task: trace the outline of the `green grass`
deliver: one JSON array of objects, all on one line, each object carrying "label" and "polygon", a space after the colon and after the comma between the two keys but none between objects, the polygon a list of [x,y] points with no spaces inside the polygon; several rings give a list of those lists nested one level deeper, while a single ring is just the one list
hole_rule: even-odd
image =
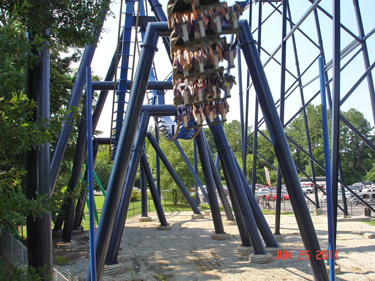
[{"label": "green grass", "polygon": [[[186,211],[191,210],[190,206],[186,203],[177,202],[177,205],[174,205],[173,202],[165,201],[161,201],[164,212],[182,211]],[[130,202],[128,211],[127,218],[135,217],[141,214],[141,201],[137,201],[135,202]],[[98,213],[99,221],[100,219],[101,211],[103,207],[104,199],[104,195],[95,196],[95,200],[96,208]],[[85,230],[89,229],[89,225],[88,208],[86,203],[85,210],[85,216],[82,222],[82,226],[83,226]],[[156,211],[154,204],[152,200],[148,200],[148,212],[152,212]],[[203,211],[210,209],[208,205],[200,205]],[[219,211],[224,212],[224,210],[221,206]]]},{"label": "green grass", "polygon": [[[186,203],[177,202],[179,203],[174,206],[173,202],[165,201],[161,201],[164,212],[182,211],[186,211],[191,210],[190,206]],[[127,214],[127,218],[138,216],[141,214],[141,201],[134,202],[130,202],[129,209]],[[104,200],[104,195],[95,196],[95,202],[98,214],[100,220],[101,211],[103,206]],[[83,221],[82,220],[82,225],[86,231],[89,229],[89,225],[88,208],[86,203],[85,210],[85,217]],[[148,212],[154,212],[155,208],[154,204],[152,200],[148,200]],[[261,210],[265,214],[270,214],[274,215],[276,211]],[[208,205],[201,204],[202,210],[204,211],[210,209]],[[281,213],[281,215],[293,215],[293,213]],[[224,212],[223,206],[220,206],[220,212]],[[375,224],[375,221],[371,222]]]},{"label": "green grass", "polygon": [[375,226],[375,220],[371,220],[370,222],[365,222],[370,225]]}]

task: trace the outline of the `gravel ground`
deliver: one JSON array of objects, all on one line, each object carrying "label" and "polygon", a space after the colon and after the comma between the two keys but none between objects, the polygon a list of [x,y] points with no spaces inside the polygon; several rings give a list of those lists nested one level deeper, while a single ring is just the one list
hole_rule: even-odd
[{"label": "gravel ground", "polygon": [[[227,225],[223,213],[223,222],[225,231],[231,235],[231,239],[220,241],[211,239],[214,229],[212,219],[208,217],[200,220],[191,220],[192,211],[166,213],[166,218],[171,227],[171,231],[161,231],[156,229],[158,222],[156,213],[149,213],[153,220],[149,222],[139,222],[137,218],[127,219],[126,225],[121,244],[120,254],[124,259],[120,264],[124,269],[124,273],[113,276],[104,274],[102,280],[166,280],[170,281],[189,280],[313,280],[312,273],[309,260],[298,258],[304,249],[301,237],[294,216],[288,215],[281,215],[281,233],[284,239],[280,243],[281,249],[290,253],[290,258],[274,260],[266,264],[257,264],[249,263],[248,258],[240,257],[235,250],[242,244],[236,226]],[[338,223],[337,242],[338,260],[342,273],[336,276],[336,280],[375,280],[375,239],[368,239],[360,234],[364,231],[370,231],[375,232],[375,227],[363,222],[344,221]],[[76,249],[55,249],[55,255],[70,259],[70,265],[63,266],[81,280],[85,280],[89,264],[89,256],[88,231],[74,234],[73,241],[78,243]],[[322,251],[328,249],[328,239],[326,216],[312,216],[313,221]],[[274,232],[275,215],[265,215],[266,219]]]}]

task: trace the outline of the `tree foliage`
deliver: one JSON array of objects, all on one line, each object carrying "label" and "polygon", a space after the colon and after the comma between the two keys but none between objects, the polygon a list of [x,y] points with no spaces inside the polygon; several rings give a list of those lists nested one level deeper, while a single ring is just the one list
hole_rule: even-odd
[{"label": "tree foliage", "polygon": [[[66,107],[74,79],[74,74],[69,65],[80,58],[80,53],[76,52],[64,58],[60,57],[62,51],[66,51],[70,47],[83,47],[94,42],[93,31],[98,30],[102,21],[101,17],[106,15],[103,9],[110,1],[56,1],[34,0],[27,1],[9,0],[2,0],[0,4],[0,97],[0,134],[4,137],[0,138],[0,150],[2,154],[0,161],[0,228],[7,227],[13,227],[24,223],[24,218],[29,215],[38,216],[44,211],[52,210],[62,198],[63,185],[67,180],[70,171],[61,172],[58,180],[62,184],[52,199],[38,197],[32,200],[27,199],[24,194],[24,180],[26,172],[23,167],[25,153],[45,142],[53,143],[61,128],[61,121],[67,112]],[[47,125],[46,120],[34,121],[31,117],[37,105],[25,95],[25,68],[33,69],[38,59],[37,54],[48,41],[50,50],[51,72],[50,76],[51,120]],[[49,204],[42,204],[43,199],[48,199]]]}]

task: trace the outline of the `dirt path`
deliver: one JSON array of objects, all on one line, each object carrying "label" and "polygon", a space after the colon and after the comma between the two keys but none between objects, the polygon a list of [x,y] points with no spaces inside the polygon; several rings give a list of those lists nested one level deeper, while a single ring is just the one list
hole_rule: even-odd
[{"label": "dirt path", "polygon": [[[287,259],[281,260],[275,260],[267,264],[249,264],[248,259],[240,257],[236,252],[241,243],[237,227],[226,225],[224,216],[223,218],[225,231],[232,235],[230,240],[218,241],[210,239],[214,229],[212,219],[192,220],[191,216],[192,212],[173,212],[166,214],[167,221],[172,227],[172,231],[164,231],[156,230],[157,218],[155,213],[150,214],[153,220],[149,222],[139,222],[137,218],[128,219],[121,244],[120,255],[123,255],[125,272],[116,276],[103,276],[102,280],[166,280],[170,281],[191,280],[313,280],[309,261],[298,257],[304,250],[302,240],[294,216],[283,215],[281,219],[281,230],[284,240],[280,242],[281,250],[285,250],[289,254]],[[375,227],[362,222],[338,222],[337,246],[339,258],[338,262],[343,273],[336,276],[336,280],[375,280],[375,239],[368,239],[361,236],[361,231],[375,231]],[[79,280],[84,280],[89,266],[89,258],[88,231],[73,235],[73,241],[77,241],[77,250],[56,250],[55,254],[69,259],[71,266],[63,266],[70,270],[73,275],[79,277]],[[327,223],[323,216],[312,216],[322,250],[326,250],[328,246]],[[265,215],[272,230],[274,226],[274,215]]]}]

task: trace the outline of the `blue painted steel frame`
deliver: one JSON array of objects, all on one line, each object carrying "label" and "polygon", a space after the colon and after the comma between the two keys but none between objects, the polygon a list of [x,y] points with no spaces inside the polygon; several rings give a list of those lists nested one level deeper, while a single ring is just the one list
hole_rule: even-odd
[{"label": "blue painted steel frame", "polygon": [[[323,58],[321,56],[319,59],[320,87],[321,91],[322,121],[323,129],[324,154],[326,173],[326,180],[327,202],[327,207],[328,229],[328,242],[329,240],[328,250],[332,252],[329,253],[334,253],[334,238],[333,223],[334,225],[333,216],[332,192],[331,181],[330,154],[329,149],[328,119],[327,114],[327,110],[325,93],[325,81],[324,77],[325,75]],[[334,268],[335,261],[335,254],[331,254],[329,260],[329,264],[330,268]],[[333,280],[335,279],[335,270],[330,270],[330,279]]]},{"label": "blue painted steel frame", "polygon": [[[298,177],[285,135],[280,121],[264,71],[264,70],[255,46],[255,42],[252,36],[248,24],[240,21],[240,40],[245,59],[249,69],[259,101],[275,151],[290,197],[291,202],[306,250],[308,250],[312,253],[317,252],[320,248],[316,234],[300,185]],[[317,257],[311,257],[310,262],[315,280],[329,280],[325,266],[324,261],[315,259]]]},{"label": "blue painted steel frame", "polygon": [[[50,116],[50,65],[49,46],[45,45],[43,49],[38,52],[34,49],[32,51],[34,55],[38,56],[38,61],[33,69],[27,68],[25,72],[26,80],[25,89],[27,97],[31,100],[35,101],[38,106],[34,111],[32,115],[32,120],[43,122],[46,127]],[[35,217],[30,215],[26,218],[28,247],[28,265],[38,269],[46,265],[50,270],[53,265],[53,254],[51,224],[51,212],[42,212],[40,217]],[[27,172],[25,185],[26,187],[26,195],[29,200],[34,199],[37,193],[41,196],[45,196],[49,198],[51,194],[50,161],[50,146],[47,141],[38,147],[34,148],[26,153],[25,162],[25,168]],[[51,270],[44,275],[40,274],[43,280],[48,280],[53,275]],[[27,36],[33,36],[32,33]]]},{"label": "blue painted steel frame", "polygon": [[[149,120],[149,114],[146,110],[140,118],[138,127],[134,143],[132,146],[132,150],[129,167],[126,172],[125,182],[121,191],[121,197],[118,208],[113,208],[113,211],[116,215],[115,222],[112,227],[113,229],[111,237],[106,255],[105,264],[113,264],[117,263],[117,258],[125,223],[130,202],[133,188],[140,160],[145,137],[147,132],[147,128]],[[105,218],[102,213],[103,223],[105,222]]]},{"label": "blue painted steel frame", "polygon": [[94,192],[93,161],[93,144],[92,139],[93,135],[92,124],[92,99],[91,76],[91,67],[87,66],[86,69],[86,114],[87,140],[87,177],[88,181],[89,201],[89,222],[90,254],[90,264],[91,280],[96,281],[96,261],[95,240],[95,236],[94,201]]},{"label": "blue painted steel frame", "polygon": [[173,179],[187,202],[195,214],[200,214],[199,210],[190,196],[188,191],[186,189],[171,165],[165,155],[162,151],[158,144],[157,144],[155,139],[149,131],[146,135],[151,144],[161,160]]},{"label": "blue painted steel frame", "polygon": [[210,164],[208,160],[209,157],[205,140],[205,136],[202,129],[196,137],[198,150],[205,181],[207,187],[207,191],[210,204],[211,211],[214,224],[215,232],[217,234],[221,234],[225,233],[224,230],[221,217],[219,206],[215,190],[215,182],[214,182],[211,168]]},{"label": "blue painted steel frame", "polygon": [[[102,275],[104,265],[104,261],[116,216],[117,209],[119,204],[121,191],[125,180],[125,173],[128,167],[132,146],[137,128],[138,121],[141,111],[143,101],[147,86],[148,78],[151,70],[153,58],[155,54],[158,37],[158,30],[164,33],[165,37],[169,32],[166,24],[154,23],[148,25],[145,38],[145,42],[139,58],[139,65],[144,66],[141,68],[137,68],[134,79],[133,87],[131,88],[127,112],[120,135],[111,173],[107,188],[107,195],[104,202],[102,213],[102,219],[103,223],[99,224],[96,238],[97,256],[97,276],[99,280]],[[91,280],[91,275],[88,271],[87,281]]]},{"label": "blue painted steel frame", "polygon": [[[71,94],[68,104],[68,108],[74,107],[78,106],[80,101],[85,83],[85,77],[86,67],[91,65],[91,62],[96,49],[97,43],[105,17],[109,8],[109,5],[103,1],[102,8],[102,22],[100,28],[94,31],[93,37],[95,38],[95,42],[91,46],[86,46],[76,77]],[[63,156],[64,155],[68,140],[73,124],[73,113],[68,113],[65,118],[62,134],[61,132],[58,137],[54,148],[52,157],[50,165],[51,177],[51,192],[52,194],[55,185],[59,169],[60,169]]]},{"label": "blue painted steel frame", "polygon": [[[173,141],[174,142],[184,160],[190,171],[195,180],[196,184],[201,190],[203,195],[208,203],[210,202],[207,194],[203,187],[203,186],[199,178],[197,173],[193,168],[185,153],[179,143],[177,139]],[[197,202],[196,203],[198,206]]]}]

